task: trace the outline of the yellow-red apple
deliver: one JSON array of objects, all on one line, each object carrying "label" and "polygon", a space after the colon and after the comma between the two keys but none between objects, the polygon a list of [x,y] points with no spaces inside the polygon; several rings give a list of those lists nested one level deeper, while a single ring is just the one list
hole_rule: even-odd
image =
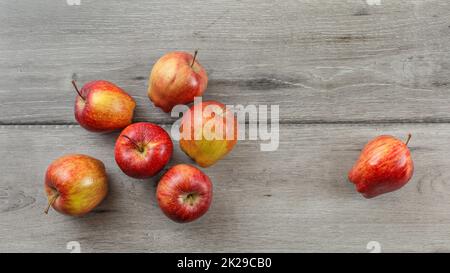
[{"label": "yellow-red apple", "polygon": [[82,127],[90,131],[99,132],[108,132],[123,128],[132,123],[133,114],[136,104],[133,98],[122,89],[111,82],[99,80],[86,83],[80,91],[73,80],[72,83],[78,94],[75,104],[75,118]]},{"label": "yellow-red apple", "polygon": [[208,79],[206,71],[196,60],[197,50],[194,56],[186,52],[180,52],[179,51],[169,53],[160,58],[154,65],[149,78],[148,89],[148,96],[155,106],[159,107],[165,112],[169,112],[175,105],[182,104],[187,104],[193,101],[195,96],[202,96],[207,86]]},{"label": "yellow-red apple", "polygon": [[238,129],[237,119],[233,112],[221,103],[214,101],[206,101],[193,105],[183,116],[180,128],[180,148],[201,167],[208,167],[214,164],[230,152],[237,143]]},{"label": "yellow-red apple", "polygon": [[49,208],[52,207],[59,212],[65,214],[73,216],[80,216],[86,214],[99,205],[106,196],[108,191],[108,186],[107,177],[104,164],[99,160],[86,155],[76,154],[72,154],[61,157],[52,162],[46,171],[45,180],[45,189],[48,200],[48,206],[45,212],[48,213]]},{"label": "yellow-red apple", "polygon": [[157,199],[159,206],[166,216],[177,222],[184,223],[196,220],[206,213],[210,206],[212,199],[212,184],[208,176],[198,169],[192,166],[184,164],[179,164],[168,170],[159,181],[156,192]]}]

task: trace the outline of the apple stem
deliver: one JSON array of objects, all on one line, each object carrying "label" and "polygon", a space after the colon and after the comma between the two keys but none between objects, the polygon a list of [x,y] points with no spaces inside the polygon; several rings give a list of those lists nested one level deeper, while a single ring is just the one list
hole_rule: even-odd
[{"label": "apple stem", "polygon": [[141,153],[144,152],[144,149],[129,137],[125,135],[123,135],[123,137],[129,140]]},{"label": "apple stem", "polygon": [[76,84],[75,80],[72,80],[72,84],[74,87],[79,96],[84,100],[86,99],[81,95],[81,93],[78,88]]},{"label": "apple stem", "polygon": [[408,136],[407,141],[406,139],[405,145],[409,145],[408,144],[412,136],[409,132]]},{"label": "apple stem", "polygon": [[50,208],[59,196],[59,193],[54,194],[48,201],[48,204],[44,212],[46,214],[48,214]]},{"label": "apple stem", "polygon": [[192,62],[191,67],[192,68],[195,62],[198,52],[198,50],[195,50],[194,55]]}]

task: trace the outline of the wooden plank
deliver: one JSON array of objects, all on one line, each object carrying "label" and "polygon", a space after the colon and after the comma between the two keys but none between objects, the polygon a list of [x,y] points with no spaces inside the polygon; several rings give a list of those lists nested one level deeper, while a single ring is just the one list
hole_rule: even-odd
[{"label": "wooden plank", "polygon": [[[182,225],[169,221],[158,209],[154,198],[155,181],[140,181],[128,178],[120,172],[113,159],[113,147],[117,134],[92,134],[76,126],[0,126],[0,174],[0,251],[66,252],[66,242],[79,241],[83,252],[128,251],[157,251],[161,252],[184,251],[338,251],[367,252],[366,245],[369,241],[379,241],[383,251],[450,251],[450,213],[449,176],[450,124],[369,125],[283,125],[280,130],[281,144],[276,152],[260,152],[258,141],[242,141],[230,155],[213,167],[204,170],[214,182],[214,199],[210,212],[197,222]],[[90,154],[104,161],[110,177],[111,191],[107,200],[91,214],[82,218],[71,218],[52,212],[47,216],[42,213],[47,201],[43,189],[43,175],[48,164],[58,156],[74,152]],[[416,169],[413,179],[402,190],[370,200],[362,198],[346,180],[346,174],[367,140],[382,133],[405,137],[409,131],[413,136],[410,144]],[[175,156],[170,164],[189,161],[176,144]]]},{"label": "wooden plank", "polygon": [[380,5],[370,5],[360,0],[336,1],[327,0],[313,1],[218,1],[191,1],[186,5],[174,0],[140,1],[103,1],[81,0],[81,6],[69,6],[63,1],[44,0],[40,1],[23,0],[19,1],[1,1],[0,7],[0,124],[57,124],[74,123],[73,110],[74,93],[69,82],[75,78],[81,83],[96,79],[111,80],[130,92],[139,103],[135,119],[166,123],[170,122],[168,115],[153,107],[146,96],[146,80],[153,63],[165,52],[178,49],[192,51],[196,48],[200,49],[199,59],[209,72],[210,82],[205,98],[218,100],[230,104],[280,104],[281,121],[287,123],[373,122],[450,122],[448,91],[450,26],[448,18],[450,3],[446,1],[382,1]]}]

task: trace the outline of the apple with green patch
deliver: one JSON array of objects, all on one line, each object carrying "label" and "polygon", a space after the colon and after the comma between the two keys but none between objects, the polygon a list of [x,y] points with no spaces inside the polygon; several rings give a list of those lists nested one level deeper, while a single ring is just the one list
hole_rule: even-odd
[{"label": "apple with green patch", "polygon": [[237,119],[233,112],[223,104],[215,101],[205,101],[193,105],[183,116],[180,128],[180,148],[201,167],[208,167],[213,165],[229,153],[233,149],[237,142],[238,132]]}]

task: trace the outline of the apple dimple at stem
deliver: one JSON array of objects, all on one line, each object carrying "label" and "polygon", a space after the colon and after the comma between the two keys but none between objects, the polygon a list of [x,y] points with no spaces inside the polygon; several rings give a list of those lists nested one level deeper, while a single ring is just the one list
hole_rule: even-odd
[{"label": "apple dimple at stem", "polygon": [[212,183],[207,175],[197,168],[193,166],[185,164],[178,164],[169,169],[162,177],[157,186],[156,194],[159,207],[165,215],[174,221],[184,223],[193,221],[203,216],[209,209],[212,199]]},{"label": "apple dimple at stem", "polygon": [[181,199],[182,203],[186,203],[192,206],[197,202],[198,198],[198,194],[193,192],[190,193],[182,195],[180,199]]},{"label": "apple dimple at stem", "polygon": [[78,96],[76,99],[76,108],[77,106],[80,110],[81,111],[85,108],[86,104],[86,102],[82,97]]},{"label": "apple dimple at stem", "polygon": [[143,153],[144,152],[144,148],[142,147],[143,146],[138,144],[129,137],[127,135],[123,135],[121,136],[129,140],[136,148],[140,153]]}]

